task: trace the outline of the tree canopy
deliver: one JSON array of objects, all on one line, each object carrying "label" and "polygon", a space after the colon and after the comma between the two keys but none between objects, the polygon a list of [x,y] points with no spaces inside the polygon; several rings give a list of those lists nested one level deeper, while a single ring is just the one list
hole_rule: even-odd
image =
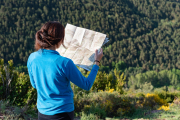
[{"label": "tree canopy", "polygon": [[109,43],[104,46],[104,56],[101,62],[103,66],[102,71],[109,71],[115,68],[125,70],[129,73],[131,68],[136,69],[136,70],[132,72],[139,73],[143,71],[154,70],[158,71],[159,70],[170,69],[174,68],[179,69],[180,65],[179,59],[180,48],[179,46],[180,42],[179,38],[180,34],[180,4],[179,0],[106,0],[106,3],[102,0],[60,0],[62,1],[54,0],[23,0],[19,1],[11,0],[1,0],[0,3],[0,51],[0,58],[2,58],[6,61],[13,59],[15,65],[26,65],[28,57],[34,50],[35,33],[40,29],[41,25],[48,21],[60,21],[65,27],[67,23],[97,31],[106,34],[110,41]]}]

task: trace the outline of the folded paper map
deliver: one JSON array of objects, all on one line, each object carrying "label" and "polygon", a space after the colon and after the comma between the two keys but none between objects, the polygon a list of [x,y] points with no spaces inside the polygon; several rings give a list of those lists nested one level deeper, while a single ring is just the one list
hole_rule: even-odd
[{"label": "folded paper map", "polygon": [[98,32],[83,28],[79,27],[69,24],[67,24],[65,28],[65,33],[64,44],[66,48],[62,47],[64,46],[62,45],[57,49],[56,49],[60,54],[60,55],[71,59],[76,65],[89,71],[90,70],[91,70],[93,65],[95,52],[96,49],[100,50],[101,47],[109,41],[105,34],[100,33]]}]

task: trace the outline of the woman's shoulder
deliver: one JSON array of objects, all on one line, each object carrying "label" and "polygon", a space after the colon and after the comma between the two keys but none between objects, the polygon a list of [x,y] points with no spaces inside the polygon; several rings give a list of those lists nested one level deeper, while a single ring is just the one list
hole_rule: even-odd
[{"label": "woman's shoulder", "polygon": [[74,62],[69,58],[63,56],[59,56],[56,60],[56,62],[64,64],[66,66],[68,66],[74,64]]},{"label": "woman's shoulder", "polygon": [[57,57],[56,61],[68,62],[72,60],[68,58],[60,55],[60,56]]},{"label": "woman's shoulder", "polygon": [[33,59],[38,55],[36,50],[35,52],[33,52],[29,55],[28,59]]},{"label": "woman's shoulder", "polygon": [[38,54],[37,55],[37,51],[33,52],[29,55],[27,62],[27,64],[29,64],[36,58]]}]

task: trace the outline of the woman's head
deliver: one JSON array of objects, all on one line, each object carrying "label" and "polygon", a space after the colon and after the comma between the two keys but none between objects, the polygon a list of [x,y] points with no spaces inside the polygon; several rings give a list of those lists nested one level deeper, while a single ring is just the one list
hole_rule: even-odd
[{"label": "woman's head", "polygon": [[48,48],[53,46],[57,46],[60,42],[61,43],[63,44],[65,33],[65,32],[64,28],[62,24],[56,21],[51,21],[46,23],[45,23],[37,33],[36,32],[35,39],[36,39],[35,42],[35,49],[38,50],[41,48]]}]

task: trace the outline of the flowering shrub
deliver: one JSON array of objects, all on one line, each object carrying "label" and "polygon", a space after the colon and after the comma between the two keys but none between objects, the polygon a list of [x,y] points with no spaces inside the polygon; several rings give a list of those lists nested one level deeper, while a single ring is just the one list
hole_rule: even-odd
[{"label": "flowering shrub", "polygon": [[94,105],[89,106],[91,105],[85,105],[83,111],[84,112],[87,114],[93,114],[97,115],[97,117],[101,118],[105,118],[106,117],[106,113],[105,110],[100,107],[99,104],[92,104]]},{"label": "flowering shrub", "polygon": [[173,101],[176,95],[177,97],[177,94],[175,93],[171,93],[167,91],[168,92],[164,91],[155,91],[155,95],[156,94],[162,99],[167,99],[165,100],[169,103],[173,102]]},{"label": "flowering shrub", "polygon": [[147,93],[145,97],[147,100],[148,98],[151,99],[151,98],[159,105],[164,105],[168,106],[168,104],[166,100],[160,98],[158,95],[154,94]]},{"label": "flowering shrub", "polygon": [[110,91],[105,91],[99,90],[99,92],[93,93],[85,94],[77,99],[76,97],[75,100],[75,112],[80,112],[84,111],[87,115],[88,114],[92,113],[96,115],[101,119],[105,117],[102,116],[111,117],[122,117],[127,116],[129,117],[135,114],[136,114],[136,109],[139,110],[162,110],[166,111],[170,110],[173,105],[180,105],[180,99],[176,98],[172,104],[170,106],[167,102],[166,99],[162,99],[158,94],[152,93],[143,94],[145,93],[139,93],[128,95],[122,95],[118,92],[113,89],[108,90]]},{"label": "flowering shrub", "polygon": [[[124,92],[123,89],[124,83],[125,85],[126,76],[124,76],[124,72],[123,74],[120,70],[113,69],[115,70],[112,73],[108,74],[104,73],[106,72],[98,71],[95,82],[94,83],[90,91],[92,92],[93,91],[101,91],[99,90],[106,91],[104,90],[109,91],[111,89],[113,89],[121,94],[125,93]],[[90,72],[88,72],[85,76],[87,77],[88,76]]]},{"label": "flowering shrub", "polygon": [[142,108],[149,107],[150,109],[154,109],[158,108],[158,110],[165,110],[165,111],[169,110],[169,106],[166,100],[165,100],[161,98],[156,94],[152,94],[148,93],[145,95],[144,96],[146,97],[140,97],[140,98],[136,103],[136,109],[137,107]]},{"label": "flowering shrub", "polygon": [[102,91],[95,93],[91,93],[87,95],[87,94],[80,97],[81,98],[76,97],[74,98],[75,108],[75,112],[81,112],[83,111],[87,113],[93,113],[93,112],[95,109],[101,112],[101,115],[98,116],[104,116],[102,111],[106,111],[105,112],[108,117],[121,116],[123,116],[128,115],[128,116],[132,115],[132,114],[135,110],[135,109],[131,103],[132,99],[131,101],[129,97],[127,97],[120,95],[120,93],[115,91],[115,93],[113,89],[109,89],[111,90],[104,92],[106,91]]},{"label": "flowering shrub", "polygon": [[110,100],[106,100],[106,101],[100,104],[102,109],[103,107],[105,110],[106,111],[113,112],[112,107],[113,105],[111,101]]}]

